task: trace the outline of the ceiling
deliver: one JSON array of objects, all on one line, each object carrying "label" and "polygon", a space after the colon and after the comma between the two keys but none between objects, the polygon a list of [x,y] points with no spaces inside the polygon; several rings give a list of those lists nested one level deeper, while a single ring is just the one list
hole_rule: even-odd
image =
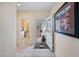
[{"label": "ceiling", "polygon": [[22,6],[17,6],[17,10],[22,11],[49,11],[51,8],[53,4],[53,2],[20,2],[16,3],[21,5]]}]

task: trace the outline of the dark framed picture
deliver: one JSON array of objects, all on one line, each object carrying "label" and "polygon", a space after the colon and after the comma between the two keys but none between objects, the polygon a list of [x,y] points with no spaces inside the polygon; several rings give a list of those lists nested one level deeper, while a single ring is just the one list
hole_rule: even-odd
[{"label": "dark framed picture", "polygon": [[59,10],[55,13],[54,18],[55,16],[54,20],[55,18],[55,32],[56,32],[70,36],[78,38],[79,36],[79,16],[78,18],[79,10],[78,12],[79,7],[79,3],[75,2],[66,2],[66,3],[62,5],[64,6],[61,6]]}]

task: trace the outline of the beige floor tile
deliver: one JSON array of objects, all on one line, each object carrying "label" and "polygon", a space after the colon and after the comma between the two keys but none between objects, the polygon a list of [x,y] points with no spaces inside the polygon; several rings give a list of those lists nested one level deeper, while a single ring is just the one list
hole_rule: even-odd
[{"label": "beige floor tile", "polygon": [[55,57],[54,53],[52,52],[48,49],[33,49],[33,46],[35,45],[31,46],[27,47],[29,48],[23,49],[23,52],[18,52],[16,53],[16,57]]}]

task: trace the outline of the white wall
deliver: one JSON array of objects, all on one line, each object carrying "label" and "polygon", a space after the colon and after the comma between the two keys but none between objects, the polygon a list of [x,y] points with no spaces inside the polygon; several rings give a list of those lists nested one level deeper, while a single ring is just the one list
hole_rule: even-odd
[{"label": "white wall", "polygon": [[54,17],[54,13],[65,3],[63,2],[55,2],[52,7],[51,12],[51,13]]},{"label": "white wall", "polygon": [[68,36],[57,33],[55,33],[55,44],[56,42],[55,47],[56,50],[55,51],[56,56],[64,56],[67,57],[65,56],[70,57],[79,57],[79,39]]},{"label": "white wall", "polygon": [[0,21],[0,24],[2,30],[0,30],[2,36],[1,40],[2,39],[1,43],[2,41],[2,56],[16,56],[16,3],[0,3],[0,10],[1,14],[0,12],[0,18],[2,14],[2,19],[0,19],[1,23]]},{"label": "white wall", "polygon": [[1,41],[2,43],[1,33],[0,31],[0,56],[2,56],[2,44]]},{"label": "white wall", "polygon": [[2,9],[0,7],[0,56],[2,56],[2,25],[1,27],[2,21]]},{"label": "white wall", "polygon": [[[59,33],[55,33],[54,37],[55,35],[54,40],[55,38],[55,55],[61,57],[61,56],[64,57],[64,56],[67,57],[65,56],[70,57],[74,57],[78,56],[79,58],[79,40],[76,38],[75,38],[65,35]],[[53,16],[54,14],[61,6],[61,4],[62,6],[64,2],[59,2],[61,3],[55,3],[57,4],[53,5],[52,12],[51,10]]]}]

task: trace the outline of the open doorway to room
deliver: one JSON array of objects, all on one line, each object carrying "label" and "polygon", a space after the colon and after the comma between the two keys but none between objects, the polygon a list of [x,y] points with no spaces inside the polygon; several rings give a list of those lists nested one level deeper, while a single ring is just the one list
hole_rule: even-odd
[{"label": "open doorway to room", "polygon": [[[27,46],[28,48],[30,36],[29,33],[29,25],[28,18],[24,18],[26,19],[23,18],[23,19],[19,17],[19,15],[17,16],[18,20],[18,30],[17,28],[18,33],[17,44],[17,51],[19,51],[21,49],[25,49]],[[17,14],[18,14],[18,13],[17,12]]]}]

